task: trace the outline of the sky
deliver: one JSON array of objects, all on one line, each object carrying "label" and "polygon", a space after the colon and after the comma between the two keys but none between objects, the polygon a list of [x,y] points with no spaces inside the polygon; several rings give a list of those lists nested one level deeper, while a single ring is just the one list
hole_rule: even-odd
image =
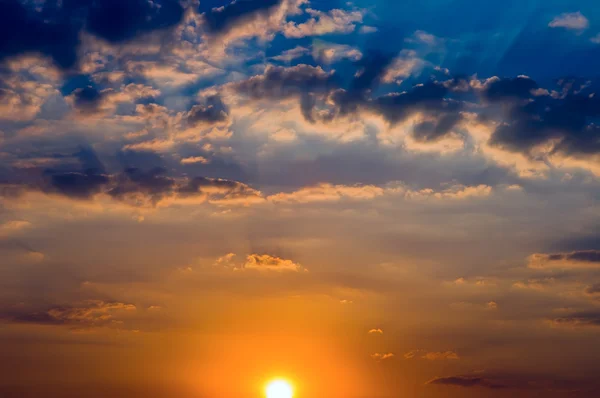
[{"label": "sky", "polygon": [[294,386],[295,398],[402,398],[600,397],[600,108],[600,8],[593,0],[402,0],[178,0],[0,0],[0,396],[10,398],[262,398],[267,381],[282,378]]}]

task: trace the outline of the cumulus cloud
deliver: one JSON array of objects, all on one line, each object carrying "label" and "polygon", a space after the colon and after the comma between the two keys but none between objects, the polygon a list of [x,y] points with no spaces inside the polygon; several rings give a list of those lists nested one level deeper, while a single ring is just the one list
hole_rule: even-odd
[{"label": "cumulus cloud", "polygon": [[308,36],[319,36],[334,33],[350,33],[354,31],[358,23],[362,23],[364,13],[358,10],[354,11],[348,11],[340,9],[335,9],[325,12],[313,9],[307,9],[306,11],[311,17],[307,21],[300,23],[289,21],[283,27],[283,34],[289,38],[300,38]]},{"label": "cumulus cloud", "polygon": [[325,72],[321,67],[315,67],[303,64],[287,68],[269,65],[266,69],[264,74],[255,76],[247,80],[231,84],[230,87],[240,93],[256,99],[280,99],[299,95],[310,92],[327,92],[332,85],[332,73]]},{"label": "cumulus cloud", "polygon": [[578,12],[564,13],[557,16],[550,22],[548,26],[552,28],[563,28],[571,30],[586,30],[589,26],[589,21],[581,12],[577,11]]},{"label": "cumulus cloud", "polygon": [[489,141],[491,145],[508,151],[525,153],[532,157],[536,156],[558,154],[581,156],[591,156],[600,152],[600,146],[596,138],[598,127],[593,121],[598,112],[600,101],[587,85],[570,79],[563,79],[558,82],[559,91],[554,90],[551,95],[537,95],[540,89],[535,81],[524,76],[511,79],[490,78],[482,85],[483,97],[492,102],[501,102],[507,111],[498,122]]},{"label": "cumulus cloud", "polygon": [[199,125],[209,125],[226,121],[229,115],[229,111],[221,99],[219,95],[213,95],[206,98],[203,103],[192,106],[186,117],[187,117],[187,121],[191,126],[195,127]]},{"label": "cumulus cloud", "polygon": [[254,270],[264,272],[294,272],[307,271],[300,264],[296,263],[291,260],[269,255],[270,254],[251,254],[246,257],[246,260],[240,269],[249,270]]}]

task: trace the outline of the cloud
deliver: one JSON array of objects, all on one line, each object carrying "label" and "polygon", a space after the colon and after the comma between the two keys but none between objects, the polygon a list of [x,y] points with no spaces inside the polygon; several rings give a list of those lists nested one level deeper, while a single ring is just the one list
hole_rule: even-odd
[{"label": "cloud", "polygon": [[203,104],[193,105],[187,115],[187,121],[191,126],[208,125],[226,121],[229,116],[229,111],[218,95],[213,95],[206,98]]},{"label": "cloud", "polygon": [[332,73],[325,72],[321,67],[315,67],[303,64],[287,68],[277,66],[269,65],[265,70],[264,74],[255,76],[247,80],[240,82],[231,84],[230,87],[240,93],[256,99],[261,99],[266,98],[276,100],[296,96],[310,92],[327,92],[332,85]]},{"label": "cloud", "polygon": [[556,375],[504,373],[502,372],[479,372],[468,375],[459,375],[443,377],[437,377],[427,382],[427,385],[447,386],[461,388],[483,388],[495,390],[504,389],[537,390],[541,391],[577,393],[589,390],[593,394],[595,383],[593,380],[577,380],[564,379]]},{"label": "cloud", "polygon": [[246,261],[241,267],[241,269],[248,270],[254,270],[264,272],[294,272],[307,271],[301,265],[296,263],[291,260],[265,254],[251,254],[246,257]]},{"label": "cloud", "polygon": [[107,302],[99,300],[89,300],[77,305],[58,306],[49,308],[45,310],[32,312],[23,312],[15,313],[15,311],[4,313],[1,317],[8,321],[18,323],[30,323],[44,325],[64,325],[79,328],[86,328],[108,326],[115,324],[114,317],[123,311],[136,311],[135,305],[118,302]]},{"label": "cloud", "polygon": [[29,222],[24,220],[10,220],[0,224],[0,238],[3,237],[15,234],[22,230],[30,228],[33,225]]},{"label": "cloud", "polygon": [[363,57],[362,52],[358,49],[349,45],[335,44],[323,42],[317,42],[313,44],[312,53],[313,58],[318,61],[325,64],[331,64],[339,61],[343,59],[348,59],[352,61],[358,61]]},{"label": "cloud", "polygon": [[210,160],[203,156],[191,156],[193,157],[188,157],[180,159],[180,163],[185,165],[190,164],[206,164],[210,163]]},{"label": "cloud", "polygon": [[552,254],[536,253],[532,255],[528,258],[528,266],[531,268],[600,268],[600,251],[592,250],[583,250],[566,253],[554,253]]},{"label": "cloud", "polygon": [[524,76],[517,76],[519,77],[501,79],[496,77],[488,79],[484,86],[484,96],[487,100],[492,102],[505,100],[524,99],[531,98],[534,90],[538,89],[538,86],[536,82],[528,77]]},{"label": "cloud", "polygon": [[358,10],[352,11],[347,11],[339,9],[335,9],[325,12],[313,9],[308,9],[305,11],[312,16],[307,21],[300,23],[290,21],[284,25],[282,31],[284,36],[288,38],[300,38],[308,36],[318,36],[335,33],[341,34],[354,32],[357,24],[362,22],[364,13]]},{"label": "cloud", "polygon": [[0,189],[4,186],[14,192],[17,196],[32,192],[42,192],[47,194],[63,196],[75,200],[100,200],[107,197],[134,207],[158,207],[169,206],[173,204],[196,204],[206,202],[219,206],[245,206],[255,203],[261,203],[265,200],[260,192],[240,182],[224,179],[200,177],[174,177],[167,175],[165,169],[158,167],[147,170],[130,167],[119,173],[110,174],[91,168],[84,171],[70,171],[46,170],[40,179],[22,183],[15,186],[11,185],[0,184]]},{"label": "cloud", "polygon": [[600,311],[584,311],[582,312],[578,312],[572,313],[562,317],[554,318],[552,321],[553,324],[557,326],[580,327],[600,327]]},{"label": "cloud", "polygon": [[206,29],[210,35],[207,39],[215,41],[210,45],[227,44],[241,40],[256,37],[263,39],[272,39],[275,33],[282,31],[288,17],[302,13],[300,6],[306,3],[306,0],[240,0],[231,2],[227,6],[218,7],[206,12],[204,18]]},{"label": "cloud", "polygon": [[273,9],[281,3],[281,0],[238,0],[221,7],[215,8],[205,14],[205,19],[210,30],[216,33],[229,30],[235,24],[250,19],[254,16],[261,13],[265,13]]},{"label": "cloud", "polygon": [[365,186],[358,185],[354,186],[335,185],[323,183],[312,187],[301,188],[300,190],[288,193],[279,193],[271,195],[266,199],[275,203],[303,203],[326,202],[335,202],[343,199],[356,200],[368,200],[384,194],[384,189],[373,185]]},{"label": "cloud", "polygon": [[371,354],[371,358],[378,362],[391,359],[395,357],[395,355],[394,354],[390,352],[391,353],[377,353]]},{"label": "cloud", "polygon": [[297,46],[293,48],[285,51],[280,54],[276,56],[271,57],[272,60],[288,63],[295,59],[299,58],[306,55],[310,53],[310,51],[307,47]]},{"label": "cloud", "polygon": [[388,83],[401,82],[401,79],[406,78],[414,74],[418,74],[426,64],[425,61],[417,56],[415,50],[402,50],[398,57],[393,60],[386,70],[382,78],[382,82]]},{"label": "cloud", "polygon": [[583,15],[579,12],[565,13],[561,14],[555,17],[548,25],[549,27],[554,28],[563,28],[571,30],[586,30],[589,26],[589,20]]},{"label": "cloud", "polygon": [[433,361],[446,360],[456,360],[461,359],[456,352],[452,351],[428,352],[427,350],[413,350],[404,354],[404,359],[412,359],[418,356],[422,359]]},{"label": "cloud", "polygon": [[363,34],[367,34],[377,32],[378,30],[378,28],[373,26],[370,26],[364,25],[360,27],[359,32]]},{"label": "cloud", "polygon": [[441,377],[435,378],[427,382],[427,384],[432,385],[441,385],[461,387],[481,387],[495,389],[507,388],[509,386],[501,382],[477,376],[451,376],[449,377]]},{"label": "cloud", "polygon": [[367,332],[370,334],[383,334],[383,330],[378,328],[379,329],[372,329]]},{"label": "cloud", "polygon": [[600,295],[600,283],[597,283],[589,286],[585,289],[585,293],[591,296],[595,296]]},{"label": "cloud", "polygon": [[[116,88],[110,88],[99,90],[95,87],[90,85],[76,89],[64,99],[74,107],[79,114],[85,117],[99,118],[108,116],[114,113],[119,105],[125,103],[135,103],[140,100],[148,100],[160,95],[160,91],[152,87],[141,84],[130,83]],[[149,109],[157,104],[146,104],[142,107]]]},{"label": "cloud", "polygon": [[550,156],[556,154],[590,156],[600,152],[600,145],[595,138],[599,127],[593,122],[600,108],[600,100],[587,86],[568,79],[559,80],[558,87],[562,92],[553,91],[552,95],[535,95],[537,84],[531,79],[524,77],[513,79],[498,80],[497,78],[490,79],[483,86],[483,96],[493,102],[498,101],[504,104],[506,111],[497,123],[489,142],[493,146],[509,151],[525,153],[532,157]]},{"label": "cloud", "polygon": [[25,3],[18,0],[7,0],[0,3],[0,59],[21,54],[38,52],[50,57],[62,68],[70,68],[76,65],[78,50],[80,46],[80,34],[83,30],[97,37],[112,43],[120,43],[152,31],[171,28],[181,22],[185,10],[176,0],[159,0],[152,2],[141,0],[107,0],[100,2],[65,1],[59,6],[54,2],[46,2],[39,6],[35,3]]},{"label": "cloud", "polygon": [[446,351],[442,352],[428,352],[424,354],[421,358],[433,361],[438,360],[458,360],[459,358],[458,354],[452,351]]}]

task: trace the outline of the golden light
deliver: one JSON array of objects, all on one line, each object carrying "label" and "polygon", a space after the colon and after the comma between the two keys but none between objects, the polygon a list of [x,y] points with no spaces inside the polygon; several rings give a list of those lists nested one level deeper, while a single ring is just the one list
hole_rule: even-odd
[{"label": "golden light", "polygon": [[265,390],[266,394],[266,398],[293,398],[293,389],[290,383],[284,380],[278,379],[280,380],[274,380],[268,383]]}]

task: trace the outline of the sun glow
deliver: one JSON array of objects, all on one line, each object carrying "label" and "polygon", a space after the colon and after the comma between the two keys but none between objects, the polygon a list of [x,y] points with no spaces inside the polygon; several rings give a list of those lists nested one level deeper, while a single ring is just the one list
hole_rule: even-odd
[{"label": "sun glow", "polygon": [[293,389],[290,383],[284,380],[278,379],[279,380],[274,380],[268,383],[265,390],[266,394],[266,398],[293,398]]}]

